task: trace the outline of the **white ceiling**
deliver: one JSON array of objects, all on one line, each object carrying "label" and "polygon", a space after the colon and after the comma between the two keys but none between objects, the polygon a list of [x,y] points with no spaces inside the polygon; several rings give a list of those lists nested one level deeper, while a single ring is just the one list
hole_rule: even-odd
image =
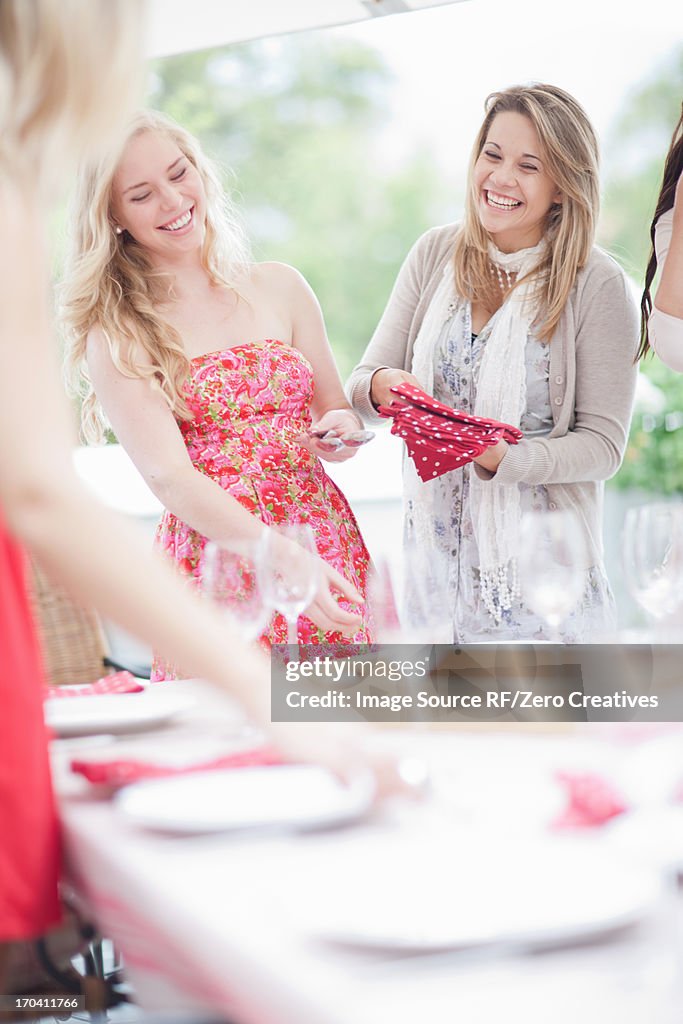
[{"label": "white ceiling", "polygon": [[228,43],[320,27],[337,25],[458,2],[463,0],[150,0],[146,49],[150,58],[224,45]]}]

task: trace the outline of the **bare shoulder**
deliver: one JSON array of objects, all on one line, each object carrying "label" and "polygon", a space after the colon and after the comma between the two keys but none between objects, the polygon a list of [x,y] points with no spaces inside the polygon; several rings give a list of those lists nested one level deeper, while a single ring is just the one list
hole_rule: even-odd
[{"label": "bare shoulder", "polygon": [[284,263],[273,261],[252,264],[251,279],[255,286],[275,290],[292,295],[302,291],[310,291],[310,287],[304,277],[296,268]]},{"label": "bare shoulder", "polygon": [[[120,352],[118,348],[105,330],[99,325],[95,325],[89,330],[86,341],[86,358],[90,374],[97,373],[110,373],[120,374],[119,363]],[[136,350],[135,361],[138,365],[152,365],[151,357],[139,346]]]},{"label": "bare shoulder", "polygon": [[89,330],[86,340],[86,356],[89,368],[91,369],[95,366],[102,367],[112,362],[112,355],[110,342],[105,331],[101,327],[96,325]]}]

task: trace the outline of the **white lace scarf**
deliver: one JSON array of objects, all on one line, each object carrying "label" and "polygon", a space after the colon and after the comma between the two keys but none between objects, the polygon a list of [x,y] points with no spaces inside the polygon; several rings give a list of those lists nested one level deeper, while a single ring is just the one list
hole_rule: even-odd
[{"label": "white lace scarf", "polygon": [[[533,280],[514,289],[494,316],[479,368],[474,414],[493,418],[518,427],[526,405],[525,347],[530,327],[538,312],[531,298],[538,282]],[[509,609],[518,593],[515,553],[518,541],[520,517],[520,496],[518,486],[497,484],[495,478],[483,480],[470,468],[471,509],[480,562],[480,585],[483,604],[498,623],[505,609]],[[411,370],[427,393],[432,394],[434,347],[446,321],[461,311],[464,301],[455,295],[452,265],[449,261],[426,313],[415,343]],[[421,482],[410,459],[404,463],[404,492],[408,510],[413,519],[416,541],[423,546],[433,546],[433,510],[438,481]],[[537,246],[509,254],[503,253],[489,242],[491,263],[519,279],[530,273],[543,257],[547,243],[541,241]]]}]

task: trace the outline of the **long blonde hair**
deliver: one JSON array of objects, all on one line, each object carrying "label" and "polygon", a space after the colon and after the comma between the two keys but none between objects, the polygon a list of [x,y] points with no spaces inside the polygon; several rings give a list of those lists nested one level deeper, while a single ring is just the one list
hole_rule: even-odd
[{"label": "long blonde hair", "polygon": [[488,95],[486,102],[486,114],[474,145],[469,166],[468,185],[464,219],[455,241],[454,258],[456,291],[464,297],[499,304],[498,284],[493,282],[488,251],[489,236],[482,226],[477,211],[479,197],[474,182],[474,168],[486,141],[493,120],[499,113],[514,112],[526,116],[531,122],[539,136],[544,164],[551,179],[563,194],[563,202],[552,205],[549,211],[544,236],[549,244],[546,257],[533,273],[537,283],[535,298],[541,315],[538,337],[549,340],[561,316],[580,268],[586,264],[593,246],[599,209],[599,153],[596,135],[584,110],[573,97],[558,87],[546,84],[535,84],[526,86],[516,86]]},{"label": "long blonde hair", "polygon": [[121,148],[83,169],[78,179],[71,217],[72,237],[61,294],[61,320],[65,333],[67,384],[83,398],[81,414],[83,434],[88,441],[100,441],[107,424],[87,373],[86,350],[88,332],[99,327],[107,341],[116,367],[128,377],[152,380],[158,387],[176,416],[184,420],[191,417],[182,391],[190,366],[178,333],[160,314],[158,307],[172,295],[172,276],[153,267],[144,249],[127,231],[116,235],[111,214],[112,187],[115,173],[125,147],[131,139],[145,132],[158,132],[170,138],[198,171],[206,192],[206,229],[201,255],[202,265],[212,282],[237,289],[236,281],[247,262],[247,244],[233,208],[221,184],[217,169],[203,152],[196,138],[161,112],[149,110],[139,112],[131,122]]},{"label": "long blonde hair", "polygon": [[5,175],[24,187],[37,187],[47,196],[58,186],[67,167],[107,139],[128,113],[139,86],[141,24],[144,4],[134,0],[0,0],[0,175]]}]

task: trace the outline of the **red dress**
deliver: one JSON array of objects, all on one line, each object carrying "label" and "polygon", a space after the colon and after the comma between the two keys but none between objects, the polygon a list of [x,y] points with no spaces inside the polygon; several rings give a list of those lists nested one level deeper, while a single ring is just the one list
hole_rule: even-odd
[{"label": "red dress", "polygon": [[[294,347],[272,338],[261,342],[240,344],[193,358],[184,394],[194,419],[178,422],[194,467],[217,483],[251,513],[269,525],[300,521],[311,525],[320,556],[345,577],[365,599],[370,558],[350,506],[336,484],[326,475],[322,462],[301,445],[298,438],[310,427],[314,385],[311,363]],[[207,539],[168,510],[162,516],[157,533],[157,544],[176,564],[181,574],[200,586],[203,550]],[[346,646],[372,641],[371,615],[365,600],[360,607],[354,607],[361,619],[357,632],[350,638],[320,629],[304,615],[299,618],[298,635],[300,644]],[[287,626],[283,615],[276,614],[263,638],[266,643],[287,643]],[[174,678],[176,669],[157,655],[153,668],[152,679]],[[350,607],[342,598],[340,606]]]},{"label": "red dress", "polygon": [[57,923],[60,916],[57,889],[59,866],[59,835],[47,757],[47,738],[42,709],[44,677],[24,585],[24,560],[21,550],[7,534],[0,514],[0,943],[39,935]]}]

